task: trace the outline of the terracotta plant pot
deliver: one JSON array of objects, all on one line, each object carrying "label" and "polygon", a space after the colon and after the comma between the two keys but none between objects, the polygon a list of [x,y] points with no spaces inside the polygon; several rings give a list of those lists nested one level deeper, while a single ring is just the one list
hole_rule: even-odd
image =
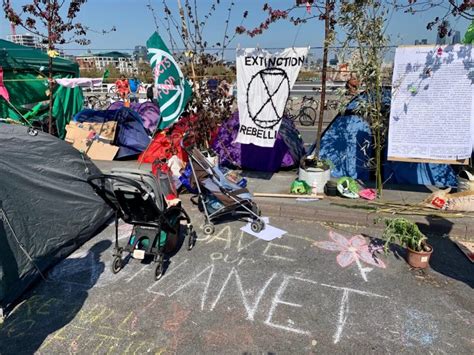
[{"label": "terracotta plant pot", "polygon": [[413,250],[409,248],[406,249],[408,250],[407,257],[407,261],[409,265],[415,268],[427,268],[429,265],[429,260],[431,255],[433,251],[433,247],[431,245],[427,245],[430,249],[430,251],[426,252],[427,251],[418,252]]}]

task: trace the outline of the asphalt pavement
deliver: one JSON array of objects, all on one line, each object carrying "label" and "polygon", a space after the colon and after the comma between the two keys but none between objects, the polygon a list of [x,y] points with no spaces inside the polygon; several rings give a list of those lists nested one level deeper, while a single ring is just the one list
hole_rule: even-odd
[{"label": "asphalt pavement", "polygon": [[[91,354],[299,354],[303,353],[338,354],[402,353],[413,354],[473,354],[473,265],[468,263],[457,266],[465,278],[448,277],[442,270],[412,271],[403,258],[403,251],[395,250],[387,255],[380,253],[379,232],[351,227],[330,227],[297,219],[271,218],[270,225],[285,230],[286,234],[268,243],[241,231],[244,222],[231,222],[219,225],[214,235],[206,237],[201,231],[202,215],[193,207],[187,207],[199,236],[193,251],[183,247],[170,257],[165,275],[160,281],[154,281],[154,264],[131,259],[118,274],[111,273],[113,226],[108,227],[49,272],[46,280],[38,283],[0,327],[0,354],[61,354],[68,353]],[[121,244],[126,242],[130,227],[124,224],[119,229]]]}]

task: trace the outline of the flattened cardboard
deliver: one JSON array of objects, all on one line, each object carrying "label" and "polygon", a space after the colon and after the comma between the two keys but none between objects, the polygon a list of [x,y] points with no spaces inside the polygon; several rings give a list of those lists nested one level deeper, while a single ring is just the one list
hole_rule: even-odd
[{"label": "flattened cardboard", "polygon": [[91,131],[81,128],[74,124],[70,124],[66,126],[67,134],[65,140],[73,145],[73,147],[83,152],[92,159],[97,160],[103,160],[112,161],[117,153],[119,149],[119,147],[96,140],[89,140],[88,137]]},{"label": "flattened cardboard", "polygon": [[100,136],[101,141],[109,143],[113,143],[115,138],[116,130],[117,126],[117,122],[113,121],[106,122],[102,123],[93,123],[85,122],[81,123],[72,121],[68,124],[77,126],[88,131],[93,131]]}]

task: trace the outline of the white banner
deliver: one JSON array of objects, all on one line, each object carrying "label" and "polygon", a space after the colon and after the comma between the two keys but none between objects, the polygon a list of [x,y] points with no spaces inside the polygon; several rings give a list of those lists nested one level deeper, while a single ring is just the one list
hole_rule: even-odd
[{"label": "white banner", "polygon": [[469,158],[472,151],[474,131],[474,53],[471,45],[398,47],[396,51],[393,74],[391,107],[388,140],[388,153],[389,159],[412,159],[459,160]]},{"label": "white banner", "polygon": [[280,52],[272,54],[264,50],[252,48],[237,50],[236,68],[237,72],[237,93],[240,125],[236,141],[245,144],[251,143],[263,147],[273,147],[278,132],[285,107],[290,91],[298,76],[301,67],[306,60],[309,48],[288,48]]}]

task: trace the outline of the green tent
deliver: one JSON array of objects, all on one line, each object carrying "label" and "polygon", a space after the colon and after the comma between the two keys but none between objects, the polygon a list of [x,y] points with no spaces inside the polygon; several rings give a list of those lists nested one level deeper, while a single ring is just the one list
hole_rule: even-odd
[{"label": "green tent", "polygon": [[[48,55],[40,50],[15,44],[4,40],[0,40],[0,65],[3,69],[4,75],[4,84],[10,95],[10,104],[1,97],[0,102],[0,118],[11,118],[19,121],[23,119],[20,115],[26,115],[29,120],[45,119],[48,115],[49,88],[48,83]],[[53,115],[56,121],[59,136],[63,138],[65,134],[65,126],[74,114],[82,109],[83,97],[81,88],[72,89],[56,86],[53,94],[54,98]],[[73,78],[79,76],[79,68],[77,63],[61,58],[53,58],[53,77],[58,78]]]}]

